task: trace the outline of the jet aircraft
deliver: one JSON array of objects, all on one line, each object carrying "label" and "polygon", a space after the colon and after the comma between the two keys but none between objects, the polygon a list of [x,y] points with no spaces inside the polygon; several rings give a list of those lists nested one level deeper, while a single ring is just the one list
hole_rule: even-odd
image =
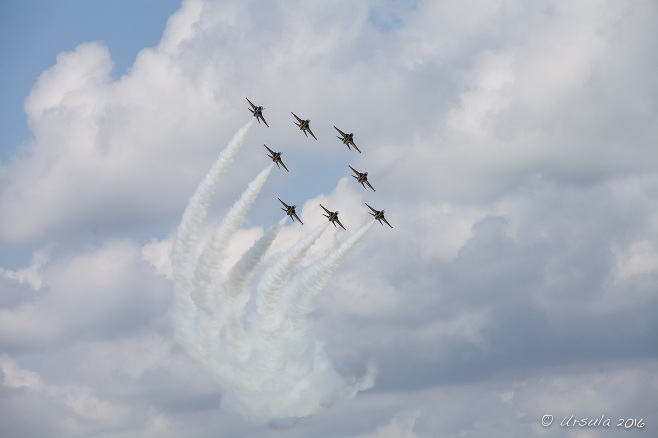
[{"label": "jet aircraft", "polygon": [[303,226],[303,222],[300,220],[295,211],[296,206],[294,205],[290,206],[285,203],[279,198],[278,198],[280,202],[286,207],[281,209],[284,210],[288,216],[290,216],[294,223],[295,217]]},{"label": "jet aircraft", "polygon": [[353,172],[358,176],[352,175],[359,183],[361,183],[364,188],[366,183],[373,191],[377,191],[371,186],[367,179],[368,172],[361,173],[359,172],[350,165],[347,166],[354,171]]},{"label": "jet aircraft", "polygon": [[258,122],[260,123],[260,119],[261,120],[265,123],[268,128],[269,126],[263,116],[262,112],[264,108],[261,106],[257,106],[252,103],[248,98],[246,98],[252,108],[248,110],[256,117]]},{"label": "jet aircraft", "polygon": [[292,115],[296,118],[298,122],[294,122],[304,133],[307,137],[307,132],[310,133],[313,138],[317,140],[317,139],[313,133],[310,128],[310,120],[303,120],[291,112]]},{"label": "jet aircraft", "polygon": [[374,216],[375,220],[378,220],[383,226],[382,221],[388,225],[389,227],[393,228],[387,221],[384,216],[384,210],[379,211],[373,208],[366,203],[365,204],[373,211],[369,213]]},{"label": "jet aircraft", "polygon": [[341,139],[344,144],[351,150],[350,145],[352,145],[360,154],[361,152],[355,144],[353,140],[353,133],[351,133],[347,134],[343,132],[335,126],[333,127],[340,133],[342,137],[338,136],[337,137],[337,138]]},{"label": "jet aircraft", "polygon": [[273,162],[277,164],[277,168],[278,166],[280,168],[279,164],[287,171],[289,171],[285,165],[282,161],[281,156],[282,152],[275,152],[273,151],[268,147],[264,144],[264,145],[271,155],[267,156],[272,159]]},{"label": "jet aircraft", "polygon": [[330,211],[320,204],[320,206],[324,209],[327,214],[324,214],[325,218],[326,216],[330,222],[334,224],[335,228],[336,227],[336,223],[342,227],[345,231],[346,229],[341,223],[338,218],[338,211],[332,212]]}]

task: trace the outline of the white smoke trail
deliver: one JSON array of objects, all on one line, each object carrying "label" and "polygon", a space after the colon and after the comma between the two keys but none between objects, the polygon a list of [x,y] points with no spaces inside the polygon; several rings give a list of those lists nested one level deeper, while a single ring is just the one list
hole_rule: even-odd
[{"label": "white smoke trail", "polygon": [[226,255],[226,247],[265,183],[275,163],[271,163],[251,182],[226,215],[199,259],[193,284],[192,300],[201,311],[198,317],[197,327],[199,352],[203,357],[203,361],[214,373],[216,369],[216,364],[221,358],[221,349],[215,348],[220,339],[220,332],[226,323],[226,317],[217,308],[217,297],[212,293],[217,291],[218,281],[220,277],[220,265]]},{"label": "white smoke trail", "polygon": [[261,365],[262,371],[266,374],[275,372],[283,366],[287,352],[284,345],[286,341],[282,336],[281,330],[287,315],[282,310],[280,292],[308,251],[326,229],[329,223],[326,222],[315,229],[305,238],[292,247],[279,261],[265,272],[257,287],[256,304],[256,310],[252,324],[257,336],[256,341],[260,346],[257,353],[262,356]]},{"label": "white smoke trail", "polygon": [[225,343],[231,351],[230,358],[234,361],[236,366],[243,364],[248,358],[249,350],[248,345],[245,341],[247,336],[241,320],[246,306],[250,297],[247,290],[246,285],[254,270],[272,244],[288,219],[285,215],[280,221],[268,230],[242,257],[234,267],[228,280],[227,321],[225,335]]},{"label": "white smoke trail", "polygon": [[241,366],[235,368],[231,376],[225,379],[222,406],[256,422],[268,421],[273,426],[291,426],[298,418],[312,415],[322,408],[330,406],[338,400],[354,397],[357,393],[374,385],[375,369],[370,363],[365,374],[361,379],[345,379],[338,374],[324,352],[322,345],[308,330],[299,330],[302,324],[294,325],[295,319],[306,318],[307,312],[299,315],[298,308],[309,310],[310,306],[297,306],[293,312],[282,300],[284,292],[300,301],[308,300],[322,288],[331,274],[371,227],[372,222],[361,228],[342,245],[328,256],[313,264],[291,278],[291,274],[309,248],[328,226],[328,222],[316,229],[292,248],[272,267],[267,270],[258,285],[255,299],[256,309],[251,316],[251,323],[241,339],[242,345],[231,345],[234,339],[226,340],[227,350],[236,352],[241,356],[232,358]]},{"label": "white smoke trail", "polygon": [[261,333],[267,333],[276,330],[282,322],[284,316],[282,312],[274,310],[279,308],[280,298],[279,292],[286,283],[307,252],[327,227],[329,223],[327,222],[318,227],[305,238],[294,246],[273,266],[265,272],[257,288],[257,292],[256,303],[258,316],[256,326]]},{"label": "white smoke trail", "polygon": [[255,422],[268,422],[275,427],[290,426],[299,418],[311,415],[339,400],[352,397],[359,391],[373,386],[374,372],[371,367],[359,381],[338,375],[321,344],[307,328],[306,321],[312,299],[326,283],[329,277],[369,229],[372,223],[361,228],[334,252],[294,276],[294,272],[308,251],[329,224],[321,225],[283,254],[275,264],[265,271],[253,293],[250,289],[249,280],[286,221],[285,217],[264,234],[242,257],[229,273],[223,274],[219,264],[224,260],[226,246],[243,220],[270,172],[272,164],[258,175],[233,206],[196,263],[194,258],[201,222],[205,217],[210,198],[220,177],[233,157],[254,119],[238,131],[199,186],[187,207],[178,230],[173,256],[175,290],[171,313],[176,340],[214,376],[223,389],[222,407]]},{"label": "white smoke trail", "polygon": [[255,200],[258,194],[264,185],[275,163],[271,163],[252,181],[229,211],[216,231],[211,241],[203,252],[198,262],[193,283],[194,292],[192,294],[192,298],[197,307],[209,314],[212,313],[209,301],[219,275],[221,261],[226,255],[226,249],[231,237],[242,222],[248,210]]},{"label": "white smoke trail", "polygon": [[[283,305],[287,306],[284,311],[287,315],[289,323],[285,328],[290,332],[285,334],[286,338],[303,340],[308,330],[307,315],[314,309],[311,305],[312,298],[316,296],[326,284],[328,280],[349,253],[363,238],[375,221],[373,220],[360,228],[339,247],[327,256],[311,265],[295,275],[281,292],[283,296]],[[366,373],[353,384],[347,384],[342,387],[342,392],[336,396],[336,400],[353,398],[360,391],[372,388],[376,374],[376,369],[373,363],[368,363]]]},{"label": "white smoke trail", "polygon": [[[298,324],[305,321],[305,315],[313,310],[310,304],[313,297],[320,292],[330,277],[349,253],[362,239],[375,222],[374,219],[360,228],[351,236],[338,248],[328,255],[295,275],[282,291],[288,306],[287,313],[293,317],[293,323]],[[299,318],[302,315],[303,319]]]},{"label": "white smoke trail", "polygon": [[185,210],[177,231],[177,236],[172,253],[172,264],[174,271],[175,290],[174,297],[170,312],[175,339],[193,356],[198,356],[198,348],[195,342],[194,322],[196,317],[197,310],[190,297],[193,291],[194,259],[194,247],[198,239],[198,235],[201,223],[205,217],[211,196],[214,192],[219,179],[225,172],[246,137],[254,122],[252,118],[247,124],[237,131],[226,147],[220,154],[204,178],[197,187]]},{"label": "white smoke trail", "polygon": [[285,216],[276,224],[248,250],[238,262],[231,273],[229,280],[229,292],[233,295],[239,295],[244,294],[246,283],[256,267],[272,244],[287,220],[287,216]]}]

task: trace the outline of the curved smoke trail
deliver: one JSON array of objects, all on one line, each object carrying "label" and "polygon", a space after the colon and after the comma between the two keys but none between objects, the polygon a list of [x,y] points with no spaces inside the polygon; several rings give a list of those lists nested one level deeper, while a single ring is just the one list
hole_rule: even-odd
[{"label": "curved smoke trail", "polygon": [[255,326],[264,337],[267,333],[275,331],[282,323],[285,316],[283,312],[279,311],[281,297],[279,292],[284,287],[298,265],[311,247],[330,223],[326,222],[315,229],[305,238],[292,247],[275,265],[271,267],[264,273],[262,278],[257,287],[256,305],[257,307],[257,316]]},{"label": "curved smoke trail", "polygon": [[292,317],[292,321],[295,326],[305,325],[306,315],[312,311],[311,302],[312,298],[320,292],[327,282],[330,277],[339,266],[348,254],[362,239],[376,221],[372,220],[358,230],[339,247],[327,256],[299,272],[295,275],[282,292],[285,302],[288,307],[286,313]]},{"label": "curved smoke trail", "polygon": [[311,415],[339,400],[352,397],[359,391],[372,387],[374,380],[374,370],[370,365],[364,377],[358,379],[341,377],[327,357],[321,344],[307,328],[306,319],[311,309],[312,298],[320,291],[335,270],[371,227],[372,222],[361,228],[335,251],[296,274],[296,270],[308,251],[328,226],[328,222],[318,227],[291,248],[263,273],[253,292],[249,288],[250,279],[286,222],[285,216],[247,250],[229,273],[220,268],[226,257],[226,248],[267,179],[274,164],[260,172],[230,209],[197,262],[194,256],[199,237],[201,223],[205,217],[211,195],[253,123],[253,120],[238,131],[198,187],[182,217],[173,251],[175,290],[171,311],[172,323],[176,339],[192,357],[211,373],[223,388],[222,407],[253,421],[279,427],[290,427],[298,418]]},{"label": "curved smoke trail", "polygon": [[184,347],[189,354],[197,357],[198,349],[195,343],[195,331],[193,325],[198,311],[191,298],[193,290],[192,280],[194,273],[194,248],[197,241],[201,224],[206,215],[210,199],[215,190],[220,177],[224,174],[245,138],[254,121],[252,118],[247,124],[237,131],[226,147],[219,155],[204,178],[199,184],[184,212],[178,228],[172,254],[172,264],[174,272],[175,292],[170,312],[175,339]]},{"label": "curved smoke trail", "polygon": [[209,301],[219,275],[220,263],[226,255],[226,248],[232,235],[242,222],[249,208],[264,185],[275,163],[271,163],[268,167],[259,173],[229,211],[213,236],[210,242],[203,252],[196,267],[192,298],[197,307],[209,314],[213,313]]},{"label": "curved smoke trail", "polygon": [[[248,210],[263,187],[275,163],[271,163],[251,182],[223,219],[208,245],[204,250],[197,264],[193,286],[192,300],[201,311],[198,317],[197,328],[201,349],[200,353],[205,357],[217,361],[221,357],[214,357],[222,352],[214,347],[218,340],[226,319],[217,308],[217,296],[213,294],[218,288],[220,281],[220,266],[226,255],[226,248],[238,227],[243,221]],[[211,371],[215,371],[214,366],[210,365]]]},{"label": "curved smoke trail", "polygon": [[231,296],[242,295],[246,292],[245,289],[246,283],[256,267],[272,244],[288,218],[285,216],[266,233],[247,251],[236,265],[231,273],[229,280],[229,291],[232,293]]}]

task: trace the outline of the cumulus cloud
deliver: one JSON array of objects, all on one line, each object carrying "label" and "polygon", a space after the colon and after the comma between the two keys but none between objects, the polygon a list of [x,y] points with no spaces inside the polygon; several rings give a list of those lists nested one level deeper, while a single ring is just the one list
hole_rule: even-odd
[{"label": "cumulus cloud", "polygon": [[[58,257],[45,264],[36,271],[42,283],[37,297],[23,302],[18,306],[0,310],[2,315],[0,343],[5,351],[27,350],[37,351],[47,346],[73,342],[77,339],[104,339],[122,335],[149,325],[152,319],[166,308],[168,301],[168,285],[154,276],[152,268],[143,260],[139,246],[133,242],[123,241],[110,243],[96,250],[85,251],[72,255],[57,251]],[[39,320],[38,324],[28,323]]]}]

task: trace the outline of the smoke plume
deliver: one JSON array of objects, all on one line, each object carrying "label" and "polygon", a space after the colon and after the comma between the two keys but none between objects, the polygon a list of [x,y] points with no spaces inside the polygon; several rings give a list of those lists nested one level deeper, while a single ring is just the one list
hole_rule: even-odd
[{"label": "smoke plume", "polygon": [[173,252],[175,290],[171,308],[171,318],[176,341],[214,377],[223,389],[222,407],[257,423],[268,423],[274,427],[291,427],[298,418],[312,415],[339,400],[354,397],[358,391],[372,387],[375,373],[373,365],[369,365],[366,374],[359,379],[340,376],[323,350],[322,345],[308,329],[307,316],[312,309],[312,301],[350,251],[363,237],[374,222],[369,222],[329,255],[298,272],[296,270],[309,250],[328,226],[328,222],[318,227],[294,245],[271,266],[266,269],[254,287],[250,280],[285,223],[286,216],[274,225],[248,250],[227,274],[222,268],[226,248],[269,176],[273,163],[259,173],[230,209],[197,261],[195,257],[202,222],[206,215],[210,198],[253,123],[253,119],[236,133],[199,185],[189,202],[179,226]]}]

